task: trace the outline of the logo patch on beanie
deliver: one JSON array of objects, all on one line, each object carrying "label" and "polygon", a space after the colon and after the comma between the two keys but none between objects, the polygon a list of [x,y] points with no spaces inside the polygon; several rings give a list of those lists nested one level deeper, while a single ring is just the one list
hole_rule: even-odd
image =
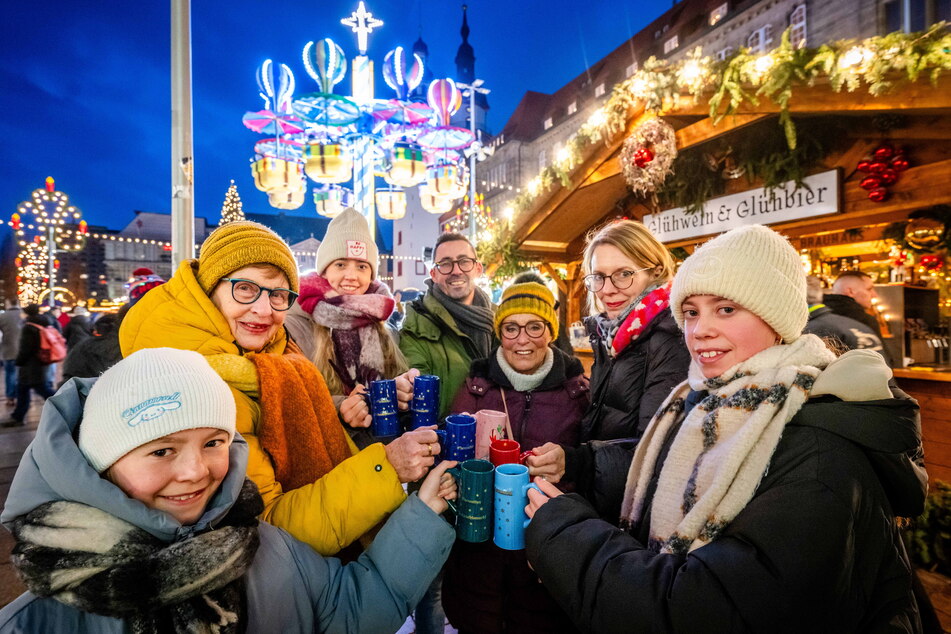
[{"label": "logo patch on beanie", "polygon": [[182,405],[180,397],[180,391],[173,394],[156,396],[145,400],[123,411],[121,416],[130,427],[134,427],[143,422],[153,420],[162,416],[168,411],[179,409]]},{"label": "logo patch on beanie", "polygon": [[365,242],[357,240],[346,240],[347,248],[347,253],[346,258],[349,258],[366,260],[367,256],[367,246]]}]

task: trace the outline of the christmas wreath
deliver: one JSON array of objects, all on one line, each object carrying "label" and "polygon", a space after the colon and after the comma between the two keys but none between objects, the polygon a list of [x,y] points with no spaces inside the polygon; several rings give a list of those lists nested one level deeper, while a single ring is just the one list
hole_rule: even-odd
[{"label": "christmas wreath", "polygon": [[669,124],[659,118],[653,118],[638,126],[625,141],[620,154],[621,168],[625,180],[634,193],[639,195],[654,194],[671,172],[671,166],[677,155],[675,131]]}]

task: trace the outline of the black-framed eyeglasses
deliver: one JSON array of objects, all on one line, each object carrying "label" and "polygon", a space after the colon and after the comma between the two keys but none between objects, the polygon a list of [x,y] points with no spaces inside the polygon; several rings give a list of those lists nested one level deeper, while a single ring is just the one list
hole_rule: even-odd
[{"label": "black-framed eyeglasses", "polygon": [[500,325],[501,336],[506,339],[513,340],[518,338],[523,328],[529,337],[535,339],[543,336],[548,329],[547,323],[542,321],[531,321],[523,325],[512,322],[506,322]]},{"label": "black-framed eyeglasses", "polygon": [[473,270],[478,260],[467,257],[460,257],[459,259],[453,260],[446,259],[434,264],[434,268],[444,275],[448,275],[452,273],[455,266],[458,266],[459,270],[464,273],[467,273]]},{"label": "black-framed eyeglasses", "polygon": [[609,276],[597,273],[590,274],[584,277],[584,284],[587,289],[592,292],[599,292],[604,286],[605,280],[609,278],[616,289],[621,290],[629,288],[633,283],[635,274],[639,272],[649,270],[656,267],[650,266],[635,270],[627,269],[618,270]]},{"label": "black-framed eyeglasses", "polygon": [[273,310],[280,311],[286,311],[291,307],[299,294],[285,288],[270,288],[264,287],[250,280],[239,278],[221,278],[221,281],[231,282],[231,290],[233,299],[240,304],[251,304],[257,301],[262,292],[267,292],[270,305]]}]

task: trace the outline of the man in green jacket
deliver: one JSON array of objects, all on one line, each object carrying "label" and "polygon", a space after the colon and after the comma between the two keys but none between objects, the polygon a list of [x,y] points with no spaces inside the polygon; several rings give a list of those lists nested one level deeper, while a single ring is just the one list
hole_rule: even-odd
[{"label": "man in green jacket", "polygon": [[[431,280],[426,280],[427,292],[406,307],[406,314],[400,334],[400,347],[410,368],[418,368],[421,374],[440,376],[440,418],[447,414],[456,392],[463,383],[473,360],[487,357],[495,345],[493,322],[495,308],[487,294],[476,286],[475,282],[483,273],[483,266],[477,259],[473,246],[461,233],[444,233],[438,237],[433,249],[433,264],[430,270]],[[414,617],[417,634],[443,634],[445,616],[441,603],[441,572],[417,606]]]},{"label": "man in green jacket", "polygon": [[428,290],[422,297],[408,305],[400,337],[400,347],[410,368],[418,368],[422,374],[438,375],[441,379],[440,402],[440,417],[445,416],[457,391],[464,381],[473,360],[487,357],[495,346],[493,323],[495,307],[486,293],[476,286],[475,282],[483,273],[483,265],[477,260],[473,245],[460,233],[444,233],[437,239],[433,251],[433,264],[430,271],[431,280],[426,281]]}]

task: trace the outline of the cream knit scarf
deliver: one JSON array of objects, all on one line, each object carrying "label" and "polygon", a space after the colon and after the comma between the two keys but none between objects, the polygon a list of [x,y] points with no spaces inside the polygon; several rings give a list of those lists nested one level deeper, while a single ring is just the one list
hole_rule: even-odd
[{"label": "cream knit scarf", "polygon": [[[815,335],[804,335],[791,344],[773,346],[736,365],[719,377],[704,379],[697,364],[691,364],[688,380],[675,388],[649,426],[636,449],[628,477],[621,517],[624,524],[634,524],[644,515],[646,491],[658,457],[669,431],[678,422],[683,421],[663,465],[651,507],[649,548],[659,553],[684,554],[712,542],[749,502],[763,477],[786,425],[804,404],[822,370],[835,360],[835,355]],[[684,401],[690,390],[705,390],[710,393],[684,417]]]}]

